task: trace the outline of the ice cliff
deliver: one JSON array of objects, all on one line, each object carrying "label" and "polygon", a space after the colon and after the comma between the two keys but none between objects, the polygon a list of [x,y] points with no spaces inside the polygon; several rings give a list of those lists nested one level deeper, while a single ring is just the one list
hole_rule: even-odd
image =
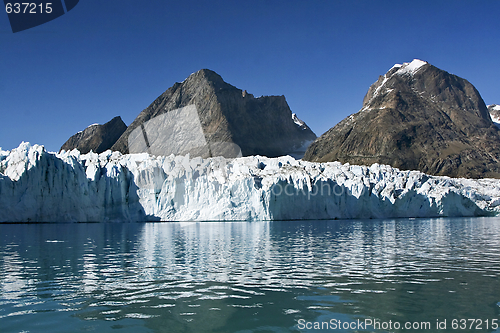
[{"label": "ice cliff", "polygon": [[356,166],[337,162],[317,163],[296,160],[290,157],[269,158],[254,156],[233,159],[215,158],[206,159],[177,156],[154,157],[144,153],[123,155],[118,152],[110,152],[81,154],[76,150],[58,153],[46,152],[43,146],[22,143],[19,147],[10,151],[0,150],[0,221],[18,222],[103,221],[204,221],[309,219],[462,216],[496,215],[500,213],[500,180],[488,179],[477,180],[430,176],[417,171],[401,171],[386,165]]}]

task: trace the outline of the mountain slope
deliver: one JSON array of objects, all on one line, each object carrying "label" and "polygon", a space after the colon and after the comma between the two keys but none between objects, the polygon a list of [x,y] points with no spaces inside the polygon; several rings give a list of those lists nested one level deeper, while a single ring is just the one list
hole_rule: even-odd
[{"label": "mountain slope", "polygon": [[112,148],[123,153],[146,151],[155,155],[184,154],[189,153],[193,156],[207,157],[220,155],[230,157],[232,148],[237,147],[243,156],[254,155],[262,155],[271,157],[284,155],[292,153],[305,144],[314,140],[316,136],[305,124],[299,125],[294,120],[284,96],[265,96],[257,98],[227,83],[216,73],[206,68],[191,75],[181,83],[176,83],[161,95],[147,108],[140,113]]},{"label": "mountain slope", "polygon": [[96,153],[100,153],[112,147],[112,146],[125,131],[127,128],[126,124],[122,121],[121,117],[117,116],[108,122],[102,125],[96,124],[91,125],[84,130],[79,132],[72,136],[64,143],[60,149],[68,151],[76,148],[83,154],[90,152],[91,150]]},{"label": "mountain slope", "polygon": [[488,177],[500,178],[500,138],[499,131],[493,124],[486,106],[477,90],[466,80],[448,73],[420,60],[415,60],[410,63],[393,66],[389,71],[370,87],[363,101],[363,107],[358,113],[351,115],[329,130],[310,145],[303,159],[311,161],[340,161],[345,163],[370,165],[374,163],[388,164],[401,169],[412,170],[419,170],[428,174],[475,178]]}]

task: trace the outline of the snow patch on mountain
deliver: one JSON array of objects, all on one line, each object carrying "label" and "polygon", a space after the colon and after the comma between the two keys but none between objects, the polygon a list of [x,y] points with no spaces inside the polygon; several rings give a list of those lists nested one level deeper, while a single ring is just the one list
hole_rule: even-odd
[{"label": "snow patch on mountain", "polygon": [[408,63],[403,63],[400,67],[400,68],[396,73],[400,75],[404,75],[406,74],[413,75],[421,69],[424,65],[429,64],[426,62],[418,59],[414,59],[412,62]]},{"label": "snow patch on mountain", "polygon": [[400,68],[404,65],[400,64],[394,64],[389,71],[390,71],[395,68]]},{"label": "snow patch on mountain", "polygon": [[268,158],[259,156],[225,159],[221,157],[205,159],[186,156],[151,156],[145,153],[124,155],[114,152],[80,154],[77,150],[58,153],[46,152],[43,146],[22,143],[19,147],[10,151],[0,151],[0,221],[18,222],[105,221],[206,221],[322,219],[496,215],[500,213],[500,180],[488,179],[476,180],[429,176],[417,171],[401,171],[386,165],[358,166],[336,162],[316,163],[295,160],[291,157]]},{"label": "snow patch on mountain", "polygon": [[500,127],[500,105],[493,104],[487,106],[488,110],[490,110],[490,116],[494,124],[498,127]]},{"label": "snow patch on mountain", "polygon": [[305,122],[299,119],[295,113],[292,113],[292,119],[296,125],[303,129],[308,128],[306,127],[305,126]]},{"label": "snow patch on mountain", "polygon": [[[86,129],[96,126],[101,125],[97,123],[93,123],[95,124],[92,124],[86,127]],[[84,132],[82,129],[80,132],[79,130],[76,134],[82,133]]]},{"label": "snow patch on mountain", "polygon": [[492,120],[495,124],[496,126],[500,127],[500,116],[491,115]]}]

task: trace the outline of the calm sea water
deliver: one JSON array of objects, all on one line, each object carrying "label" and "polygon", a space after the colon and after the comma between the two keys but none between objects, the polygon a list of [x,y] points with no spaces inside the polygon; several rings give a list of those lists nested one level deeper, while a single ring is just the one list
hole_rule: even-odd
[{"label": "calm sea water", "polygon": [[[337,328],[369,319],[380,324],[380,332],[405,332],[410,330],[389,328],[389,323],[420,325],[418,332],[493,332],[496,320],[500,326],[500,218],[460,218],[456,219],[420,219],[349,221],[301,221],[214,223],[83,224],[0,224],[0,332],[308,332],[373,331],[372,327],[355,326],[343,331]],[[464,325],[462,319],[474,319],[474,327],[463,329],[451,324]],[[446,329],[437,330],[436,325],[445,321]],[[423,329],[428,321],[432,329]]]}]

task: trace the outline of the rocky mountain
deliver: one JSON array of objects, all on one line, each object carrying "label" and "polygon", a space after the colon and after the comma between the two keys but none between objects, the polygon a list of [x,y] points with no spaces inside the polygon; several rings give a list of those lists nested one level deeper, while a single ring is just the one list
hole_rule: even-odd
[{"label": "rocky mountain", "polygon": [[374,163],[387,164],[404,170],[417,170],[434,175],[475,178],[489,177],[500,178],[500,137],[499,130],[493,123],[487,108],[478,91],[467,80],[451,74],[416,58],[412,63],[397,64],[371,86],[363,101],[363,108],[357,113],[351,115],[329,130],[309,146],[303,159],[311,161],[340,161],[344,163],[370,165]]},{"label": "rocky mountain", "polygon": [[292,114],[284,96],[264,96],[256,98],[252,95],[227,83],[216,73],[207,69],[203,69],[191,75],[181,83],[176,83],[156,99],[151,105],[141,112],[113,146],[112,149],[124,153],[148,152],[154,155],[183,155],[189,152],[191,156],[220,156],[231,157],[257,155],[272,157],[297,153],[317,137],[305,123]]},{"label": "rocky mountain", "polygon": [[117,116],[108,122],[102,125],[98,124],[89,125],[85,130],[79,132],[72,136],[64,143],[60,149],[60,151],[64,150],[67,151],[77,148],[83,154],[90,152],[91,150],[96,153],[100,153],[110,149],[125,131],[127,128],[126,124],[122,121],[121,117]]},{"label": "rocky mountain", "polygon": [[500,128],[500,105],[493,104],[488,106],[488,110],[490,114],[492,120],[498,128],[499,126]]}]

